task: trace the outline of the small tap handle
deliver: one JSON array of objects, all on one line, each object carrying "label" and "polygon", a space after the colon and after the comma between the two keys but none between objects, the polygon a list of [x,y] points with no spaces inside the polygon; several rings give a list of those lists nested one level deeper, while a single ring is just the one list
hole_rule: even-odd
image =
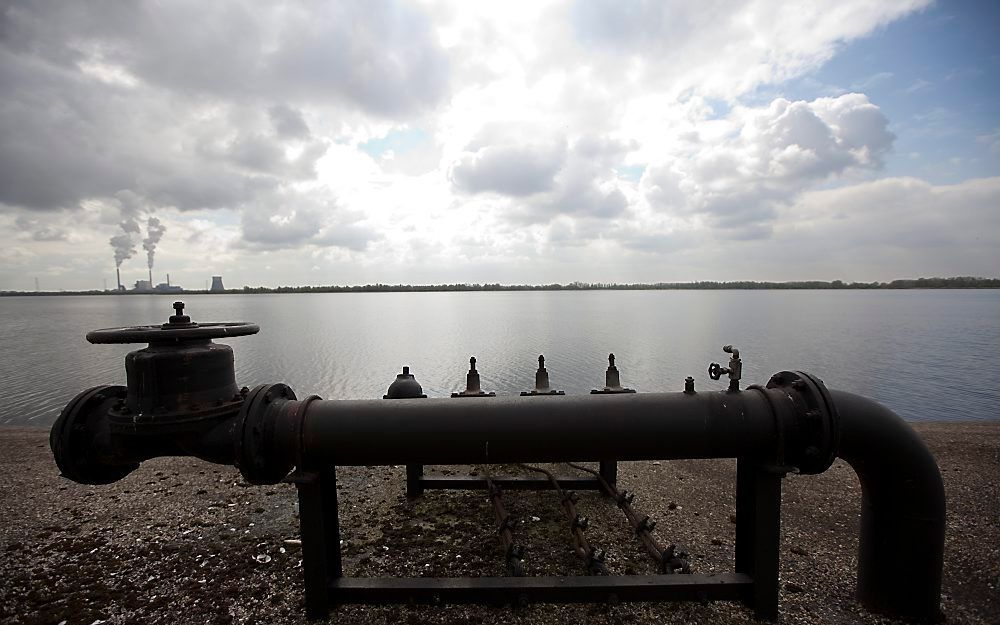
[{"label": "small tap handle", "polygon": [[708,373],[711,379],[715,380],[719,380],[722,375],[728,375],[730,380],[729,391],[739,391],[739,381],[742,375],[742,363],[739,350],[732,345],[725,345],[722,349],[731,356],[727,367],[723,367],[718,363],[711,363],[708,369]]},{"label": "small tap handle", "polygon": [[728,369],[722,368],[720,364],[714,362],[709,365],[708,369],[708,373],[711,379],[715,380],[719,380],[723,374],[728,373]]}]

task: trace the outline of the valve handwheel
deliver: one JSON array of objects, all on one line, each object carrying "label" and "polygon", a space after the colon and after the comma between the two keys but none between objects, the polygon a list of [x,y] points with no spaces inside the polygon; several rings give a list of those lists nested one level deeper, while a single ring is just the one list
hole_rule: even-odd
[{"label": "valve handwheel", "polygon": [[188,316],[183,314],[184,302],[174,302],[175,314],[170,317],[168,322],[160,325],[139,326],[99,329],[87,333],[86,338],[92,344],[165,343],[203,340],[251,335],[259,332],[259,325],[246,322],[195,323]]},{"label": "valve handwheel", "polygon": [[723,370],[721,366],[717,363],[711,363],[708,369],[708,374],[712,380],[719,380],[723,374]]}]

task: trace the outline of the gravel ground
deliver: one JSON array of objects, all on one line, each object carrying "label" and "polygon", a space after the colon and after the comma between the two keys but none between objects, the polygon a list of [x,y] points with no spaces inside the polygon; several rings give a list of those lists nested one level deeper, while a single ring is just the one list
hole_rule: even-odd
[{"label": "gravel ground", "polygon": [[[91,625],[95,623],[305,623],[300,548],[293,541],[298,537],[293,486],[255,487],[243,483],[236,469],[180,458],[156,459],[117,484],[91,488],[59,478],[48,448],[47,430],[4,426],[0,438],[0,623]],[[344,571],[351,576],[491,576],[505,573],[492,508],[483,493],[430,491],[415,503],[405,500],[403,467],[360,467],[339,469]],[[915,423],[937,458],[945,480],[949,512],[942,607],[950,624],[1000,624],[1000,423]],[[780,623],[894,623],[866,613],[854,599],[860,488],[851,468],[839,461],[823,475],[785,479],[782,515]],[[695,573],[732,571],[735,533],[735,460],[621,463],[620,486],[637,492],[636,508],[659,521],[655,533],[661,542],[684,545]],[[562,606],[545,603],[524,608],[465,606],[343,606],[330,615],[334,623],[474,623],[478,624],[621,623],[752,623],[752,613],[734,602]],[[528,575],[577,575],[584,569],[572,553],[558,498],[547,492],[506,492],[505,505],[518,521],[514,534],[525,547]],[[592,519],[587,539],[606,550],[611,574],[656,572],[614,504],[594,493],[580,493],[579,511]],[[479,471],[484,467],[438,467],[441,473]],[[508,467],[492,466],[491,474],[518,473]]]}]

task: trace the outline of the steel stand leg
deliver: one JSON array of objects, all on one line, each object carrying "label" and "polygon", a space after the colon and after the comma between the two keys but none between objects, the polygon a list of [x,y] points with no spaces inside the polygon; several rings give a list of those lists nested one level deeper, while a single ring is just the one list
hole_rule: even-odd
[{"label": "steel stand leg", "polygon": [[601,460],[599,466],[599,470],[600,476],[610,485],[615,487],[617,480],[618,469],[616,460]]},{"label": "steel stand leg", "polygon": [[744,604],[754,609],[756,619],[776,620],[778,616],[778,583],[779,561],[781,485],[782,474],[768,469],[760,463],[746,458],[739,458],[737,464],[737,516],[735,562],[736,572],[753,576],[753,594],[744,598]]},{"label": "steel stand leg", "polygon": [[413,498],[422,496],[424,492],[424,487],[422,482],[422,478],[424,473],[424,469],[423,465],[412,465],[408,464],[406,467],[406,497]]},{"label": "steel stand leg", "polygon": [[298,473],[292,477],[298,489],[300,526],[305,584],[306,611],[308,619],[324,619],[328,616],[330,603],[329,588],[331,579],[342,577],[342,570],[335,467],[331,465],[323,469]]}]

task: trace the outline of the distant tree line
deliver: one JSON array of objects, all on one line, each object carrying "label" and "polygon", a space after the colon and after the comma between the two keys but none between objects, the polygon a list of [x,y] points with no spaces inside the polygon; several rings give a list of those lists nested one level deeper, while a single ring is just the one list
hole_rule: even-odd
[{"label": "distant tree line", "polygon": [[[343,293],[366,292],[460,292],[483,291],[571,291],[594,290],[770,290],[835,289],[943,289],[1000,288],[1000,278],[963,277],[902,279],[883,282],[803,281],[776,282],[754,281],[708,281],[686,282],[630,283],[599,283],[573,282],[564,285],[557,283],[538,285],[506,285],[498,283],[472,283],[421,285],[387,284],[382,283],[347,286],[330,285],[320,286],[243,287],[239,289],[227,289],[224,293]],[[91,290],[86,291],[32,292],[0,291],[0,296],[21,295],[118,295],[116,291]],[[204,290],[188,290],[184,293],[210,293]]]},{"label": "distant tree line", "polygon": [[899,289],[932,288],[1000,288],[1000,279],[994,278],[962,277],[940,278],[935,277],[867,283],[835,281],[795,281],[783,282],[737,281],[662,282],[654,283],[599,283],[573,282],[566,284],[555,283],[540,285],[506,285],[498,283],[475,283],[416,285],[375,283],[363,285],[343,286],[334,285],[320,286],[245,287],[227,292],[260,293],[340,293],[363,292],[456,292],[479,291],[565,291],[594,290],[758,290],[831,289]]}]

